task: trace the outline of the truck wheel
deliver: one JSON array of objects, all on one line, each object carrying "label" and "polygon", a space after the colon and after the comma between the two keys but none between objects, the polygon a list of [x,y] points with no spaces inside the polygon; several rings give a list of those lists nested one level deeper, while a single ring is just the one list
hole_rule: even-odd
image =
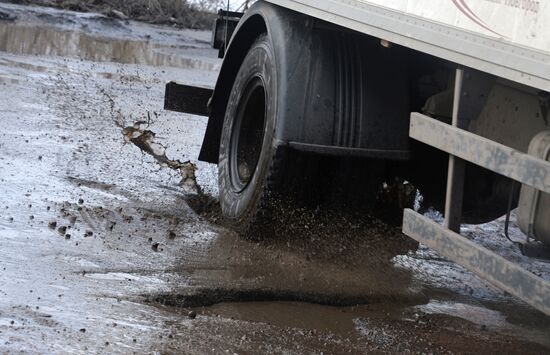
[{"label": "truck wheel", "polygon": [[276,172],[276,155],[278,149],[275,136],[277,109],[277,80],[273,49],[266,35],[262,35],[255,41],[245,58],[235,79],[226,110],[220,144],[219,165],[219,192],[221,209],[227,223],[240,234],[249,234],[251,227],[260,223],[262,210],[268,208]]}]

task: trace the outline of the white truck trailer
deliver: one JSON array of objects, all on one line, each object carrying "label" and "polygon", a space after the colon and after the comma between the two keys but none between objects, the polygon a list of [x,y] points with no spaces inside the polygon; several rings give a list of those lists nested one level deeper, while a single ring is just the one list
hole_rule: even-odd
[{"label": "white truck trailer", "polygon": [[444,211],[445,223],[441,226],[409,208],[403,213],[403,233],[430,247],[550,316],[550,283],[460,235],[460,223],[481,223],[497,218],[519,205],[517,221],[526,238],[521,247],[547,248],[550,241],[550,93],[550,0],[267,0],[255,2],[244,14],[221,12],[214,34],[214,43],[224,61],[214,90],[195,88],[171,83],[167,85],[166,108],[210,116],[199,159],[219,165],[220,203],[224,216],[239,232],[246,233],[259,219],[280,187],[293,152],[355,159],[362,167],[379,166],[383,162],[385,176],[396,174],[415,185],[428,202]]}]

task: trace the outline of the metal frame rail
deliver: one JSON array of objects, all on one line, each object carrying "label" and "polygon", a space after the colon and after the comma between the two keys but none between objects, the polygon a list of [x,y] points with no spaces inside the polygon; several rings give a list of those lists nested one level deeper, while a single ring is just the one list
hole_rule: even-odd
[{"label": "metal frame rail", "polygon": [[460,229],[464,175],[464,161],[468,161],[546,193],[550,193],[550,162],[531,156],[462,129],[464,122],[458,119],[463,73],[462,69],[457,69],[455,84],[455,91],[452,126],[418,113],[411,113],[410,130],[410,137],[446,152],[450,154],[445,211],[445,222],[442,226],[410,209],[404,210],[403,233],[435,250],[496,286],[514,295],[544,313],[550,316],[550,282],[541,278],[485,248],[461,236]]}]

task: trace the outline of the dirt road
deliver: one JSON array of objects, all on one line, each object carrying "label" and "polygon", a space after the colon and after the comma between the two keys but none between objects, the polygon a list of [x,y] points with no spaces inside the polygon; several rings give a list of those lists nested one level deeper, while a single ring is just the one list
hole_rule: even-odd
[{"label": "dirt road", "polygon": [[[287,353],[541,353],[550,352],[550,319],[421,246],[408,252],[400,246],[410,245],[397,229],[385,225],[373,218],[359,221],[340,216],[324,216],[320,211],[304,211],[303,234],[268,236],[262,241],[243,240],[216,222],[217,167],[196,161],[206,123],[204,118],[163,111],[163,85],[170,80],[212,87],[220,65],[215,52],[209,49],[209,34],[123,22],[96,15],[0,4],[0,65],[0,352],[5,353]],[[464,234],[502,252],[543,277],[550,277],[550,264],[545,261],[528,261],[503,238],[488,237],[503,228],[500,220],[483,226],[465,226]]]}]

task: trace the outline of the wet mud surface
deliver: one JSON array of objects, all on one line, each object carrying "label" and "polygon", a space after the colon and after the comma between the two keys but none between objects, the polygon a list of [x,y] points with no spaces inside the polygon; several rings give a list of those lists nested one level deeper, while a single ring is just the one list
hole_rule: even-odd
[{"label": "wet mud surface", "polygon": [[[0,22],[0,105],[2,127],[0,135],[0,353],[245,353],[504,353],[533,354],[550,352],[550,319],[427,249],[410,242],[394,227],[388,226],[374,218],[307,210],[285,218],[286,232],[258,240],[242,239],[223,226],[217,205],[217,167],[196,161],[206,124],[205,118],[163,111],[163,85],[172,80],[209,87],[214,84],[219,66],[215,51],[208,50],[208,34],[108,20],[92,15],[0,4],[0,10],[18,19]],[[464,226],[463,234],[497,251],[543,277],[549,277],[549,261],[525,259],[506,239],[492,235],[502,232],[502,220],[480,226]],[[514,225],[510,233],[520,235]]]}]

